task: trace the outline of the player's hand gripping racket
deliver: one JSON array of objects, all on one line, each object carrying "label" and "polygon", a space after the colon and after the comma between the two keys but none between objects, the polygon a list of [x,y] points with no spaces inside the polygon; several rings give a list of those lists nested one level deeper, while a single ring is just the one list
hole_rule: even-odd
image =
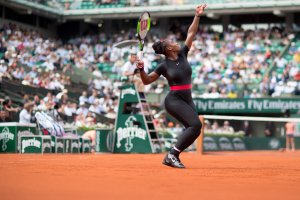
[{"label": "player's hand gripping racket", "polygon": [[140,52],[138,54],[138,58],[141,59],[143,58],[144,38],[145,39],[147,34],[150,29],[151,22],[150,13],[146,11],[144,11],[140,16],[137,26],[137,35],[139,42],[139,46]]}]

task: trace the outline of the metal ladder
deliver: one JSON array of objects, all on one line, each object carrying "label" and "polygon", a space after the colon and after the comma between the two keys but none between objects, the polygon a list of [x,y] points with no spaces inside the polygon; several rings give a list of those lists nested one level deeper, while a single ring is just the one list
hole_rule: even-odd
[{"label": "metal ladder", "polygon": [[153,115],[152,115],[150,107],[146,99],[145,94],[144,92],[138,92],[138,95],[140,102],[141,111],[144,117],[144,119],[146,123],[147,128],[150,134],[151,139],[153,146],[158,145],[159,148],[162,149],[162,145],[156,129],[153,122]]}]

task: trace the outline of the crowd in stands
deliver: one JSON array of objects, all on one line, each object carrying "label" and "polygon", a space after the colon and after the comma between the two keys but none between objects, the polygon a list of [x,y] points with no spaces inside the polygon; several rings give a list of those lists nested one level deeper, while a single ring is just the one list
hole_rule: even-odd
[{"label": "crowd in stands", "polygon": [[[174,0],[170,1],[162,0],[29,0],[27,1],[32,2],[47,6],[58,9],[72,10],[73,9],[88,9],[103,8],[107,8],[114,7],[112,8],[129,6],[131,7],[134,6],[146,6],[167,5],[171,5],[169,4],[176,5],[193,4],[195,3],[191,0]],[[215,2],[208,2],[211,3],[217,3]]]},{"label": "crowd in stands", "polygon": [[[194,84],[203,84],[208,85],[205,92],[198,96],[205,98],[234,98],[238,97],[251,98],[256,98],[273,95],[277,86],[284,77],[280,77],[273,83],[272,78],[268,75],[274,60],[276,63],[281,62],[282,67],[286,67],[287,63],[281,61],[280,54],[296,35],[286,33],[277,29],[268,30],[248,31],[238,30],[234,32],[225,33],[222,40],[220,34],[212,33],[213,34],[205,33],[197,36],[199,37],[194,43],[194,48],[191,49],[190,58],[190,63],[195,65],[195,75]],[[299,68],[295,67],[293,73],[299,73]],[[296,92],[296,85],[290,93]],[[259,88],[255,86],[259,84]],[[286,81],[290,80],[287,77]]]},{"label": "crowd in stands", "polygon": [[[58,95],[50,91],[46,97],[37,95],[24,98],[24,107],[21,113],[26,117],[27,113],[37,110],[55,110],[67,118],[72,117],[78,126],[94,124],[96,115],[104,115],[112,119],[116,116],[117,102],[119,91],[118,87],[123,84],[119,79],[124,73],[124,66],[132,49],[126,48],[121,50],[113,47],[114,43],[134,37],[134,30],[123,34],[109,35],[102,33],[91,35],[76,37],[64,42],[58,39],[46,38],[36,31],[23,29],[13,24],[5,24],[0,31],[0,78],[20,82],[24,85],[43,88],[53,91],[59,91]],[[189,54],[188,58],[193,70],[193,96],[205,98],[235,98],[239,97],[250,98],[258,98],[268,96],[279,96],[283,93],[299,94],[299,73],[300,47],[299,43],[291,43],[287,54],[292,58],[288,60],[280,54],[296,36],[291,33],[286,33],[277,28],[269,30],[245,31],[239,29],[222,34],[202,29],[197,35]],[[65,74],[72,74],[74,67],[90,72],[94,78],[90,80],[86,88],[78,99],[71,99],[66,88],[72,86],[71,78]],[[154,34],[149,37],[144,50],[145,54],[144,58],[145,64],[151,72],[163,58],[155,55],[151,46],[153,42],[159,38]],[[146,92],[162,93],[168,89],[166,83],[163,79],[145,88]],[[100,70],[99,63],[108,63],[110,72],[117,74],[119,78],[114,80],[108,78],[104,72]],[[168,34],[166,39],[180,42],[184,42],[183,31]],[[274,64],[275,71],[269,73],[269,69]],[[276,73],[277,68],[282,70],[281,74]]]},{"label": "crowd in stands", "polygon": [[[23,29],[13,24],[8,24],[3,26],[0,32],[0,78],[18,82],[23,85],[48,89],[50,91],[45,98],[37,95],[29,97],[26,93],[24,96],[24,108],[21,112],[20,120],[24,122],[32,119],[22,116],[28,116],[28,113],[39,110],[51,110],[56,109],[56,111],[67,117],[74,117],[76,125],[89,125],[96,122],[94,114],[105,114],[107,117],[114,118],[117,106],[116,106],[118,91],[116,91],[120,83],[110,80],[104,77],[96,66],[96,62],[105,62],[105,58],[108,54],[107,47],[99,43],[98,45],[91,44],[93,37],[75,38],[64,44],[60,41],[44,37],[37,32]],[[66,87],[71,85],[71,80],[69,76],[65,75],[67,71],[72,71],[72,67],[82,68],[86,70],[91,71],[94,75],[95,79],[91,80],[87,89],[88,93],[82,93],[87,97],[87,102],[82,96],[74,101],[71,101],[68,97],[68,91]],[[12,112],[6,105],[6,101],[11,102],[9,98],[3,99],[3,111]],[[106,37],[100,37],[106,41]],[[55,95],[55,91],[61,91]],[[10,120],[7,116],[5,120]]]},{"label": "crowd in stands", "polygon": [[[202,2],[191,0],[26,0],[28,1],[36,3],[54,8],[62,10],[63,9],[68,10],[81,9],[110,8],[130,7],[145,6],[157,6],[178,5],[176,6],[191,4],[201,3],[205,3],[211,5],[216,4],[239,3],[241,2],[238,0],[206,0]],[[270,0],[265,0],[268,1]]]},{"label": "crowd in stands", "polygon": [[[284,95],[292,96],[293,94],[298,95],[300,94],[300,57],[300,45],[299,38],[295,38],[291,43],[285,54],[276,58],[274,62],[274,69],[269,79],[266,80],[265,83],[261,83],[260,88],[261,86],[261,91],[268,89],[270,91],[269,95],[276,97]],[[269,82],[269,89],[266,84]]]},{"label": "crowd in stands", "polygon": [[224,121],[222,126],[221,127],[217,121],[214,121],[211,125],[211,122],[207,120],[205,120],[204,129],[205,133],[222,134],[233,134],[235,132],[232,126],[230,126],[229,121]]}]

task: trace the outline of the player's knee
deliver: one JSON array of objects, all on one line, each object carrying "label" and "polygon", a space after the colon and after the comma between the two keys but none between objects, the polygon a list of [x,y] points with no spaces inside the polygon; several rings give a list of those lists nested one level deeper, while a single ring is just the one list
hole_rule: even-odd
[{"label": "player's knee", "polygon": [[193,125],[192,125],[195,131],[199,136],[201,131],[202,125],[202,123],[198,120],[194,122]]}]

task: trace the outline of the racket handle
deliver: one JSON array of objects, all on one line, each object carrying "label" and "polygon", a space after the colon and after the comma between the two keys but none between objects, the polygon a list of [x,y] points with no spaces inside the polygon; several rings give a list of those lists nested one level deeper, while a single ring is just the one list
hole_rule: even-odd
[{"label": "racket handle", "polygon": [[143,51],[139,51],[137,54],[139,60],[142,60],[143,58]]}]

